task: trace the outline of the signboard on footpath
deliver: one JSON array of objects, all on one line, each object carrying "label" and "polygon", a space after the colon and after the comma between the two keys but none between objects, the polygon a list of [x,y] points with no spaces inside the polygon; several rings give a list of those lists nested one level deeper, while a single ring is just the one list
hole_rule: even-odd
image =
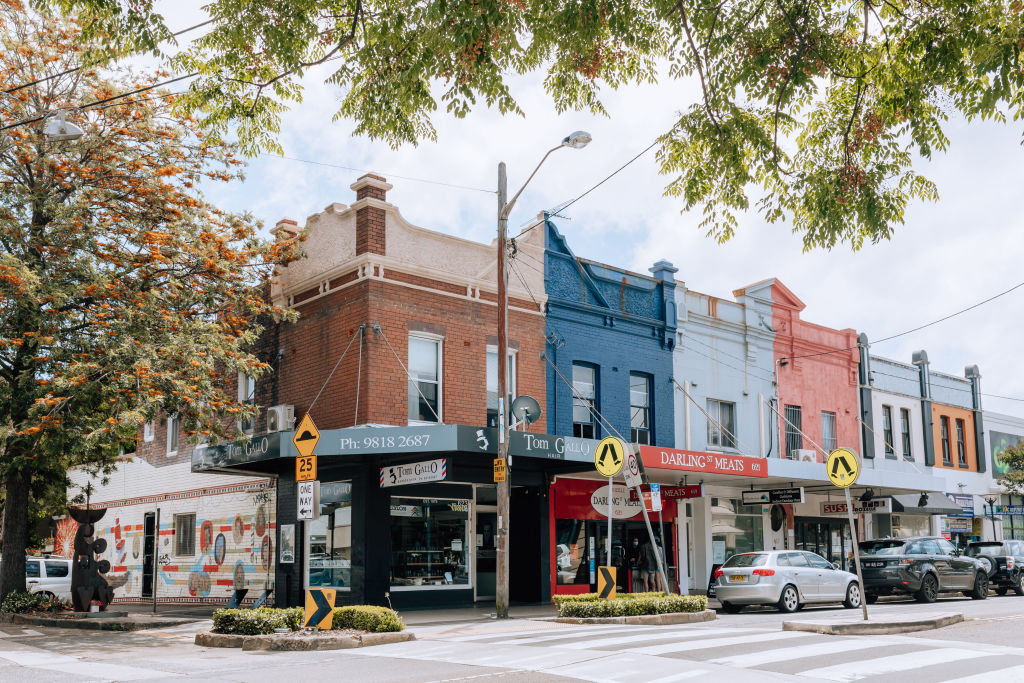
[{"label": "signboard on footpath", "polygon": [[[876,513],[891,513],[891,499],[885,498],[883,499],[874,499],[867,501],[854,501],[853,514]],[[835,503],[821,503],[821,515],[847,515],[847,506],[845,502],[837,502]]]}]

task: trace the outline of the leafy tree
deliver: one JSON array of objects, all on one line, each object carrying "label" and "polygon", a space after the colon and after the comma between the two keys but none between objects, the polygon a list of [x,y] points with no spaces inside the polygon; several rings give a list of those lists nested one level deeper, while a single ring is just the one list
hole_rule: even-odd
[{"label": "leafy tree", "polygon": [[268,367],[246,350],[260,330],[251,320],[272,310],[260,292],[274,262],[291,256],[292,241],[268,245],[257,236],[258,225],[250,216],[229,214],[207,203],[195,187],[201,183],[236,178],[239,162],[228,145],[206,139],[192,120],[173,117],[169,110],[172,97],[153,91],[99,105],[92,104],[157,80],[159,76],[106,78],[93,69],[77,70],[88,47],[76,25],[30,14],[12,0],[0,0],[0,91],[62,73],[0,99],[0,121],[20,121],[62,108],[86,133],[79,141],[48,141],[39,122],[10,128],[0,136],[0,478],[3,494],[1,595],[24,589],[27,511],[66,487],[68,468],[79,466],[108,470],[122,452],[132,452],[140,425],[159,414],[178,414],[185,433],[213,440],[237,430],[235,419],[250,409],[237,403],[235,373],[260,374]]},{"label": "leafy tree", "polygon": [[[949,146],[944,127],[950,116],[1003,121],[1024,113],[1024,18],[1019,0],[554,0],[211,0],[207,8],[213,27],[173,62],[184,73],[199,72],[182,105],[205,114],[204,125],[221,134],[235,124],[246,152],[276,148],[279,117],[287,105],[301,100],[300,76],[328,63],[326,81],[344,92],[338,115],[354,119],[357,132],[397,145],[434,137],[431,118],[440,106],[459,118],[480,102],[506,113],[523,114],[508,86],[509,75],[539,72],[558,108],[603,112],[599,88],[655,79],[657,64],[668,64],[670,80],[691,79],[701,86],[699,102],[679,101],[677,124],[659,137],[661,171],[672,177],[666,191],[701,212],[707,233],[725,241],[733,234],[738,213],[750,209],[751,201],[766,221],[790,221],[808,249],[889,239],[911,199],[937,200],[936,185],[915,170],[915,162]],[[152,0],[39,0],[42,4],[82,13],[89,34],[110,36],[108,54],[154,48],[170,35]]]},{"label": "leafy tree", "polygon": [[1007,471],[998,477],[998,483],[1004,486],[1010,493],[1024,494],[1024,441],[1017,441],[1016,443],[1005,448],[997,456],[1001,464],[1006,467]]}]

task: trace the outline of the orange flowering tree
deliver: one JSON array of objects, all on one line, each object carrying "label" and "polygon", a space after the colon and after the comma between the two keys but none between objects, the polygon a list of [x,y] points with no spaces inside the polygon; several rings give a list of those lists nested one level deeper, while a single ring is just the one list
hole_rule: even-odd
[{"label": "orange flowering tree", "polygon": [[[67,487],[67,469],[80,466],[107,472],[121,454],[132,452],[140,426],[159,415],[177,415],[185,435],[206,441],[236,436],[238,418],[250,416],[252,408],[238,402],[235,379],[240,371],[256,377],[269,368],[250,351],[260,330],[257,318],[290,313],[273,309],[262,292],[275,264],[294,257],[294,239],[269,244],[258,236],[259,224],[250,216],[227,213],[204,200],[199,184],[238,178],[240,164],[229,145],[205,139],[194,121],[171,114],[172,96],[154,90],[98,105],[94,103],[157,81],[161,74],[140,77],[77,69],[88,46],[75,24],[32,14],[12,0],[0,0],[0,92],[0,120],[4,126],[62,109],[86,134],[76,141],[54,141],[43,135],[44,120],[0,131],[0,478],[4,496],[0,595],[25,588],[26,521],[30,503]],[[17,90],[22,85],[68,71],[62,75]]]}]

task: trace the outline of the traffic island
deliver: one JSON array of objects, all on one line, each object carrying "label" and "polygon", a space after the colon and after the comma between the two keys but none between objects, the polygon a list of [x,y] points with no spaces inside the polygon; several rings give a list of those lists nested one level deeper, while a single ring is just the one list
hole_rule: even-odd
[{"label": "traffic island", "polygon": [[882,618],[866,621],[847,618],[819,619],[783,622],[783,631],[801,631],[831,635],[886,635],[938,629],[964,621],[963,613],[945,613],[943,614],[902,616],[886,616]]},{"label": "traffic island", "polygon": [[332,629],[323,631],[299,631],[279,634],[257,635],[246,635],[222,634],[210,632],[198,633],[195,637],[195,645],[205,647],[240,648],[244,651],[304,651],[348,649],[415,640],[415,634],[407,631],[383,633],[364,633],[341,631]]}]

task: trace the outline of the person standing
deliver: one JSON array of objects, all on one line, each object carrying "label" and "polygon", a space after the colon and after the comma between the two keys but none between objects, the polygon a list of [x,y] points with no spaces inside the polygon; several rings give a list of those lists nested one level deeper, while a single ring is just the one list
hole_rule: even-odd
[{"label": "person standing", "polygon": [[654,591],[657,584],[657,561],[654,547],[649,541],[645,541],[641,548],[640,559],[641,576],[643,581],[645,591]]}]

